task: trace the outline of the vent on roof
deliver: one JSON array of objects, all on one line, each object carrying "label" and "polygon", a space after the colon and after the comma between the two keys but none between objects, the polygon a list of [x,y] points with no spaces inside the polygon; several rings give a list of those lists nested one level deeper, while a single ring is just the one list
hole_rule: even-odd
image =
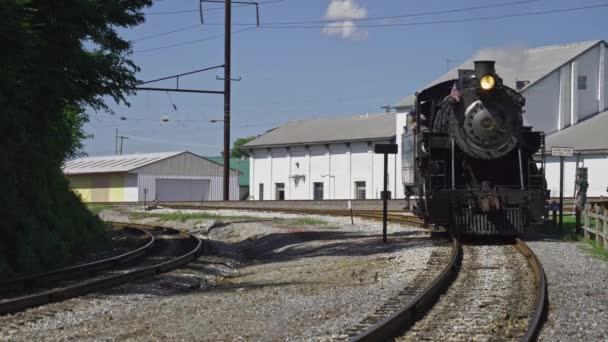
[{"label": "vent on roof", "polygon": [[529,80],[517,80],[516,83],[516,90],[520,90],[526,87],[530,82]]},{"label": "vent on roof", "polygon": [[581,76],[578,76],[577,82],[578,86],[578,90],[586,90],[587,88],[587,76],[583,76],[585,75]]}]

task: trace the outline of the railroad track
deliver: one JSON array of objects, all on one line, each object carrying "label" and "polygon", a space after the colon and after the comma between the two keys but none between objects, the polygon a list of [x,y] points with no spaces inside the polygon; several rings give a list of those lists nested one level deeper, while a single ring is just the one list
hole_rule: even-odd
[{"label": "railroad track", "polygon": [[[342,210],[338,209],[330,210],[308,209],[296,209],[274,208],[256,208],[242,207],[220,206],[207,206],[203,207],[194,205],[174,204],[166,204],[162,206],[164,207],[172,209],[179,209],[202,210],[231,210],[254,211],[269,211],[289,213],[300,214],[325,215],[334,216],[351,216],[351,211],[349,210]],[[405,212],[388,211],[387,217],[389,222],[417,225],[422,225],[425,223],[416,216],[404,215]],[[378,219],[382,219],[382,211],[376,210],[353,210],[352,215],[355,217]]]},{"label": "railroad track", "polygon": [[[524,242],[518,239],[512,245],[484,246],[464,245],[467,253],[463,253],[463,248],[457,240],[453,239],[450,260],[436,278],[423,290],[406,304],[389,315],[381,308],[378,315],[386,317],[352,338],[351,341],[373,341],[394,339],[398,341],[437,340],[476,340],[499,339],[519,339],[523,341],[531,341],[537,337],[547,305],[545,276],[542,266],[534,254]],[[534,275],[534,279],[530,285],[535,289],[522,287],[529,292],[526,298],[525,291],[511,291],[505,290],[505,281],[525,281],[526,275],[515,275],[519,280],[503,276],[513,260],[498,258],[488,264],[489,257],[501,252],[510,257],[523,255]],[[531,307],[511,307],[525,304],[530,297],[534,297]],[[483,254],[480,250],[485,247],[490,249]],[[395,307],[389,300],[388,307]],[[506,291],[500,299],[500,291]],[[506,309],[503,305],[511,306]]]},{"label": "railroad track", "polygon": [[80,296],[92,292],[102,290],[150,276],[169,271],[188,263],[199,255],[202,251],[202,241],[194,236],[173,228],[128,223],[110,222],[113,226],[133,228],[149,238],[145,245],[123,255],[94,262],[3,282],[0,287],[0,314],[14,313],[29,308]]},{"label": "railroad track", "polygon": [[[429,275],[422,275],[423,279],[417,279],[418,284],[406,288],[394,298],[386,303],[357,326],[346,332],[351,341],[373,341],[394,339],[407,341],[428,338],[436,340],[444,340],[450,336],[427,336],[425,331],[416,327],[425,317],[431,317],[433,311],[441,299],[442,295],[456,297],[460,294],[448,293],[459,276],[462,268],[463,248],[457,239],[452,238],[451,252],[443,268],[437,267],[437,261],[431,261],[430,269],[441,270],[435,278],[430,279]],[[541,264],[529,247],[522,240],[516,239],[512,246],[502,246],[514,254],[521,254],[527,262],[526,268],[532,271],[534,278],[527,288],[533,298],[531,307],[522,309],[525,313],[525,317],[504,317],[503,322],[496,322],[496,327],[490,327],[490,333],[498,334],[493,336],[485,331],[482,338],[517,339],[524,341],[535,340],[540,330],[547,306],[546,278]],[[253,210],[339,216],[351,216],[351,210],[321,210],[260,208]],[[420,219],[389,211],[388,218],[390,222],[417,225],[424,225]],[[374,219],[382,219],[382,212],[374,210],[357,210],[352,212],[352,216]],[[490,270],[494,273],[501,273],[507,265],[480,265],[470,267],[470,269]],[[447,314],[459,309],[451,306],[444,313],[446,315],[434,318],[440,322],[447,322]],[[472,289],[462,285],[460,296],[468,292],[469,298],[473,298],[477,293],[471,293]],[[176,205],[171,207],[177,209],[210,209],[193,206]],[[481,303],[480,310],[475,310],[483,317],[484,307],[492,303]],[[230,208],[218,207],[212,209],[251,210],[251,208]],[[477,285],[485,286],[483,274],[478,279]],[[476,339],[474,331],[471,336],[461,335],[462,339]],[[496,286],[505,285],[503,280],[492,284]],[[422,289],[417,288],[421,284],[430,284]],[[417,335],[406,335],[416,329]],[[465,246],[468,251],[475,247]],[[431,326],[430,330],[442,327]],[[479,256],[477,262],[484,261]],[[492,290],[485,294],[493,295]],[[466,301],[459,300],[466,306]],[[512,318],[519,319],[516,323]],[[407,299],[403,306],[403,299]],[[453,325],[449,328],[454,329]]]}]

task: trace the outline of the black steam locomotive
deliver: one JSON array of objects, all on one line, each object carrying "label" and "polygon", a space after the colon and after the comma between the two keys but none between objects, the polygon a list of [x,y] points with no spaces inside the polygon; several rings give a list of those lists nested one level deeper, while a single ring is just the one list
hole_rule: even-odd
[{"label": "black steam locomotive", "polygon": [[[448,227],[451,233],[458,235],[514,235],[523,233],[530,222],[540,221],[545,211],[546,196],[544,170],[544,134],[524,125],[522,116],[525,98],[515,90],[504,85],[502,79],[496,74],[493,61],[475,61],[475,70],[459,70],[458,78],[436,84],[416,94],[415,111],[409,114],[409,132],[404,137],[404,178],[406,195],[417,195],[416,213],[430,223]],[[533,155],[543,150],[539,162],[543,166],[538,167]]]}]

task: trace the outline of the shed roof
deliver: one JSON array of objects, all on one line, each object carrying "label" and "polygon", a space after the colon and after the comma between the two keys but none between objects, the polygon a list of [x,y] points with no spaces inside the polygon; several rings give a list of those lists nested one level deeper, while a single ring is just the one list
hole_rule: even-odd
[{"label": "shed roof", "polygon": [[66,162],[63,167],[63,171],[65,175],[104,173],[126,172],[181,154],[190,152],[180,151],[178,152],[144,153],[108,156],[86,157],[74,159]]},{"label": "shed roof", "polygon": [[571,147],[580,152],[608,151],[608,138],[607,134],[608,124],[608,111],[604,111],[572,126],[547,136],[545,146],[549,152],[553,146],[558,147]]},{"label": "shed roof", "polygon": [[381,114],[367,114],[350,117],[332,118],[292,121],[269,131],[243,146],[249,148],[271,146],[286,146],[319,143],[337,142],[342,141],[347,142],[365,140],[375,140],[391,138],[396,135],[396,113],[383,113]]},{"label": "shed roof", "polygon": [[[240,174],[239,177],[239,186],[249,186],[249,159],[230,158],[230,168],[234,170],[238,170]],[[223,165],[223,156],[217,156],[215,157],[205,157],[205,158],[221,165]]]},{"label": "shed roof", "polygon": [[[460,65],[447,72],[425,86],[426,88],[437,83],[457,78],[458,69],[473,69],[475,60],[492,60],[496,61],[496,70],[498,75],[502,78],[505,85],[515,89],[516,80],[529,82],[525,88],[529,87],[569,61],[601,42],[606,43],[601,40],[587,41],[561,45],[547,46],[527,49],[509,48],[495,48],[483,49],[479,51],[473,56]],[[409,95],[401,100],[395,107],[401,108],[413,106],[415,102],[415,95]]]}]

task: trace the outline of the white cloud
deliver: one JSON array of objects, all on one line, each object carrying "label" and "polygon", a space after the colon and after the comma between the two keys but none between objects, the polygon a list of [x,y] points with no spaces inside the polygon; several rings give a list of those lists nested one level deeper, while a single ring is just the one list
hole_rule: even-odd
[{"label": "white cloud", "polygon": [[336,36],[343,39],[360,40],[365,40],[368,36],[368,32],[359,29],[353,20],[354,19],[363,19],[367,17],[367,9],[358,4],[356,0],[330,0],[330,3],[327,9],[324,17],[329,20],[336,20],[336,22],[326,24],[322,31],[325,34],[329,36]]}]

